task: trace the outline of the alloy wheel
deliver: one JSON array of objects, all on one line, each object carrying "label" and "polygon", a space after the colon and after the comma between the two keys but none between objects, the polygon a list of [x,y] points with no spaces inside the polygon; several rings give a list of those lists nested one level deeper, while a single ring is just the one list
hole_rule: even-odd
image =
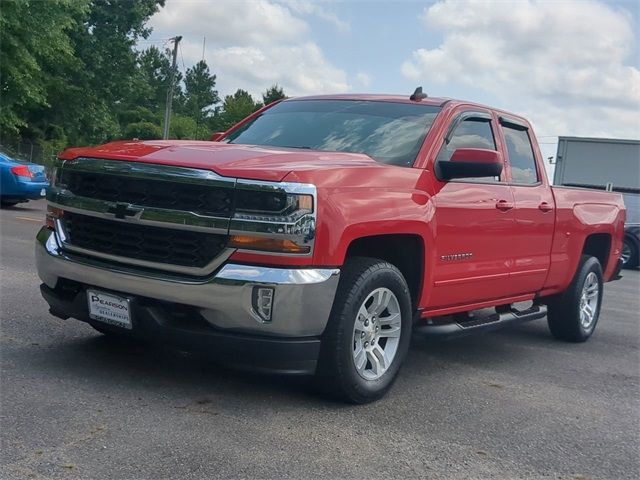
[{"label": "alloy wheel", "polygon": [[593,272],[590,272],[585,279],[580,299],[580,322],[583,329],[588,330],[595,320],[598,306],[600,300],[599,291],[600,288],[597,275]]},{"label": "alloy wheel", "polygon": [[360,376],[367,380],[375,380],[381,377],[390,367],[396,355],[400,339],[402,322],[400,307],[398,300],[394,293],[386,288],[378,288],[370,293],[365,299],[358,310],[353,332],[353,359],[356,370]]}]

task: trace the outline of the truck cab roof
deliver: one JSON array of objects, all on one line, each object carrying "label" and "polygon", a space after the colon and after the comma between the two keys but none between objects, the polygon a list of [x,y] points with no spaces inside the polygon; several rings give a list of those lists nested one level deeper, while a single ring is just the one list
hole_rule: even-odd
[{"label": "truck cab roof", "polygon": [[318,95],[298,97],[292,97],[286,100],[334,100],[363,101],[382,101],[398,103],[419,103],[432,106],[442,106],[446,103],[452,101],[450,98],[443,98],[429,97],[421,100],[410,100],[409,95],[385,94],[331,94],[329,95]]},{"label": "truck cab roof", "polygon": [[475,102],[445,97],[428,97],[421,100],[411,100],[409,95],[391,94],[334,94],[293,97],[283,100],[284,101],[317,100],[334,100],[357,101],[375,101],[399,103],[414,104],[421,104],[429,106],[444,107],[454,108],[460,106],[466,106],[475,107],[488,110],[495,112],[499,115],[504,115],[516,120],[524,125],[529,126],[528,120],[521,116],[508,111]]}]

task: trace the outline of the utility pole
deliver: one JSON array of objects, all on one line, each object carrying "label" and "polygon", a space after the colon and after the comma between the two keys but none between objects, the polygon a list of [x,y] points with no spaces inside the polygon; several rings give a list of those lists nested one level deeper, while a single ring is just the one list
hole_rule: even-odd
[{"label": "utility pole", "polygon": [[[199,101],[199,97],[196,97],[196,125],[195,140],[199,140],[199,128],[201,113],[200,105]],[[204,61],[205,53],[205,48],[206,36],[203,36],[202,59],[200,60]]]},{"label": "utility pole", "polygon": [[170,39],[174,41],[173,55],[169,89],[167,93],[163,132],[163,139],[168,139],[173,96],[174,92],[175,82],[175,75],[177,64],[178,45],[182,38],[182,36],[177,36]]}]

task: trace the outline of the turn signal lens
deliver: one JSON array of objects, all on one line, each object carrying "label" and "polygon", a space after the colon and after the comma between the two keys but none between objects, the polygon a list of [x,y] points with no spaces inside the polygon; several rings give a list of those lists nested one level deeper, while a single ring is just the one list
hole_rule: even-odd
[{"label": "turn signal lens", "polygon": [[240,235],[234,235],[230,237],[229,244],[230,247],[252,250],[257,250],[278,253],[301,254],[310,253],[310,246],[301,246],[288,239],[278,239],[263,237]]},{"label": "turn signal lens", "polygon": [[56,220],[62,218],[64,212],[62,209],[48,205],[47,207],[46,220],[46,227],[51,230],[55,230]]},{"label": "turn signal lens", "polygon": [[313,196],[309,195],[299,195],[297,196],[298,200],[298,206],[299,210],[305,211],[308,212],[313,212]]}]

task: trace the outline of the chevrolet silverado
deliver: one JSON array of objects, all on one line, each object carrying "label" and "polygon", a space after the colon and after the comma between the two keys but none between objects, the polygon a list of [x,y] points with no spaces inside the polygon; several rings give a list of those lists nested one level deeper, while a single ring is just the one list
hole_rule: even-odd
[{"label": "chevrolet silverado", "polygon": [[571,343],[588,340],[597,325],[605,282],[618,278],[626,209],[619,194],[550,186],[531,124],[517,115],[473,103],[428,97],[418,90],[411,97],[376,95],[331,95],[289,99],[269,105],[209,141],[123,141],[63,151],[49,192],[46,224],[37,235],[36,258],[42,293],[55,317],[79,319],[108,335],[133,335],[207,353],[238,367],[271,372],[315,375],[318,385],[349,402],[364,403],[378,399],[390,388],[406,356],[412,333],[447,337],[469,334],[546,316],[552,336]]}]

